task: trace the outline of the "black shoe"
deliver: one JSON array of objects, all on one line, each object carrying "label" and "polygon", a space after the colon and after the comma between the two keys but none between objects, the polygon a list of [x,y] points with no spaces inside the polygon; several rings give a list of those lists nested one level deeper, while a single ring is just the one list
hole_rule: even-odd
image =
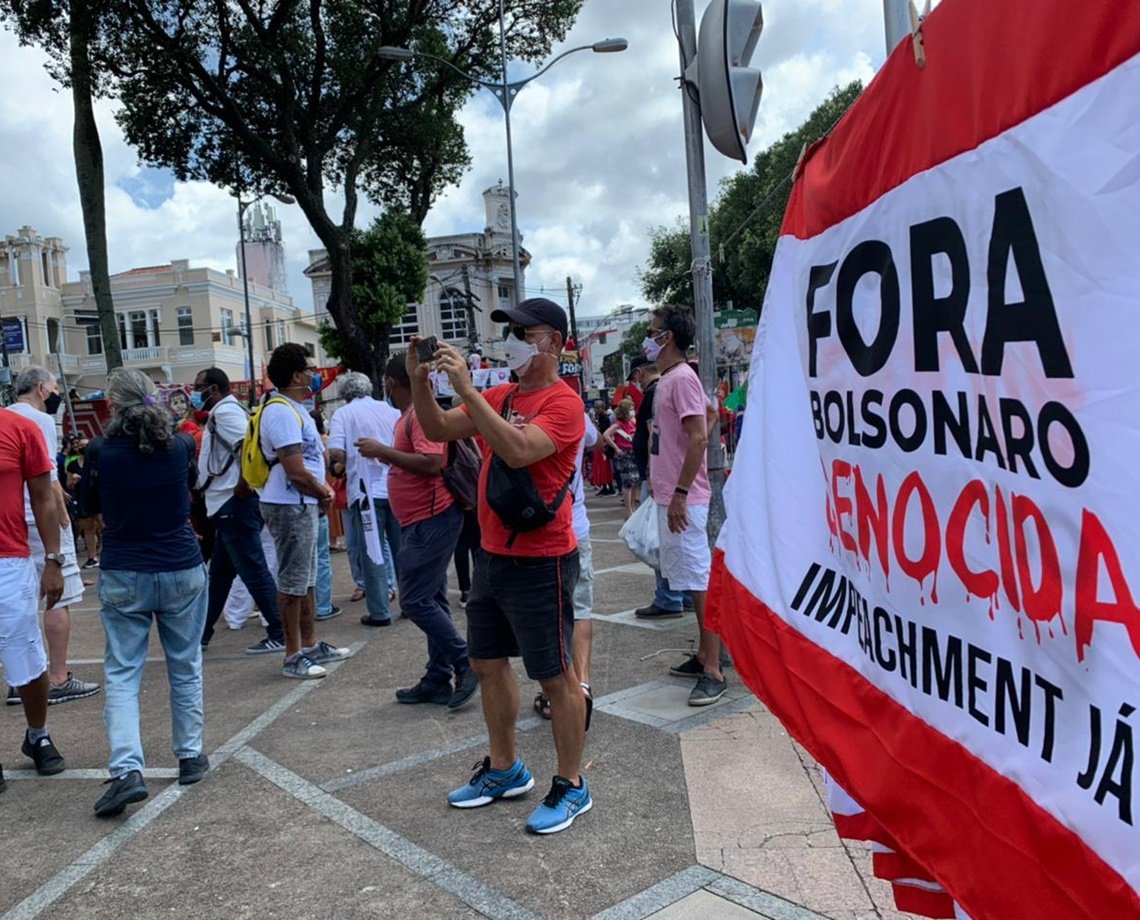
[{"label": "black shoe", "polygon": [[468,602],[469,596],[469,591],[461,591],[459,605],[462,608],[466,608]]},{"label": "black shoe", "polygon": [[714,704],[723,697],[727,689],[727,682],[723,677],[719,680],[707,673],[703,673],[699,678],[688,699],[688,706],[702,706]]},{"label": "black shoe", "polygon": [[98,559],[93,557],[88,559],[82,566],[83,569],[90,569],[99,567],[100,564]]},{"label": "black shoe", "polygon": [[192,785],[203,779],[209,769],[209,760],[205,754],[200,754],[195,757],[179,759],[179,776],[178,781],[179,785]]},{"label": "black shoe", "polygon": [[675,611],[663,609],[654,604],[648,606],[636,609],[634,612],[637,618],[658,620],[665,619],[680,618],[683,616],[683,612],[679,610]]},{"label": "black shoe", "polygon": [[6,780],[4,778],[2,765],[0,765],[0,793],[2,793],[6,790],[7,786]]},{"label": "black shoe", "polygon": [[367,615],[360,616],[360,623],[363,625],[373,627],[386,627],[392,625],[392,618],[382,619],[375,619]]},{"label": "black shoe", "polygon": [[695,679],[700,678],[704,672],[704,668],[696,654],[691,655],[682,662],[669,668],[669,673],[675,676]]},{"label": "black shoe", "polygon": [[145,800],[149,794],[140,771],[135,770],[117,779],[107,781],[110,787],[97,802],[93,808],[97,817],[112,817],[121,814],[127,805]]},{"label": "black shoe", "polygon": [[65,761],[52,742],[50,736],[45,736],[33,743],[27,731],[21,749],[22,753],[33,760],[37,774],[44,776],[54,775],[65,771]]},{"label": "black shoe", "polygon": [[448,710],[454,710],[458,709],[471,699],[478,688],[478,680],[474,671],[470,667],[456,668],[455,688],[447,702]]},{"label": "black shoe", "polygon": [[446,706],[450,701],[452,696],[452,689],[450,683],[438,684],[429,683],[426,679],[421,679],[414,687],[398,689],[395,694],[397,701],[406,704],[433,703]]},{"label": "black shoe", "polygon": [[13,706],[22,704],[22,700],[16,688],[9,686],[6,699],[6,705]]},{"label": "black shoe", "polygon": [[322,613],[318,612],[315,616],[316,621],[325,621],[339,616],[343,612],[341,607],[333,605],[328,612]]}]

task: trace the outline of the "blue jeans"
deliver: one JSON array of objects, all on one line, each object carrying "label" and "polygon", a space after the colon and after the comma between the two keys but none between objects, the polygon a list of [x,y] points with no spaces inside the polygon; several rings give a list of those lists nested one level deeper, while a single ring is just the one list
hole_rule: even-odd
[{"label": "blue jeans", "polygon": [[326,515],[319,516],[317,551],[317,570],[315,592],[316,614],[321,615],[328,615],[332,610],[332,574],[328,519]]},{"label": "blue jeans", "polygon": [[346,510],[342,515],[344,522],[344,534],[346,553],[348,557],[351,577],[355,586],[360,589],[364,588],[363,576],[360,565],[360,555],[363,551],[362,542],[354,532],[349,521],[349,514]]},{"label": "blue jeans", "polygon": [[427,636],[429,658],[425,672],[425,680],[436,685],[448,684],[456,667],[465,667],[468,663],[467,644],[454,625],[448,600],[447,573],[463,521],[462,511],[453,504],[445,511],[403,528],[401,532],[398,575],[400,604],[404,616],[416,624]]},{"label": "blue jeans", "polygon": [[146,660],[151,623],[155,620],[164,654],[169,685],[174,756],[180,760],[201,754],[204,719],[201,640],[207,606],[206,567],[201,564],[192,568],[169,572],[101,571],[98,590],[105,636],[105,700],[104,717],[110,748],[110,773],[114,778],[145,767],[139,721],[139,694]]},{"label": "blue jeans", "polygon": [[[378,564],[368,555],[362,513],[363,504],[359,501],[351,504],[344,514],[346,536],[353,533],[353,541],[359,548],[358,563],[361,579],[356,583],[364,589],[366,605],[369,617],[375,621],[390,619],[388,596],[388,579],[387,566],[382,562]],[[377,517],[374,510],[373,515],[373,526],[378,526]]]},{"label": "blue jeans", "polygon": [[268,567],[261,541],[262,520],[257,495],[243,498],[233,497],[220,508],[212,519],[215,526],[214,545],[209,567],[208,605],[202,641],[209,644],[236,576],[240,576],[255,604],[267,622],[267,634],[272,639],[284,641],[281,621],[277,607],[275,580]]},{"label": "blue jeans", "polygon": [[375,511],[377,524],[383,537],[383,545],[387,570],[388,585],[389,589],[395,589],[397,585],[399,552],[401,537],[401,528],[386,499],[373,499],[373,504]]}]

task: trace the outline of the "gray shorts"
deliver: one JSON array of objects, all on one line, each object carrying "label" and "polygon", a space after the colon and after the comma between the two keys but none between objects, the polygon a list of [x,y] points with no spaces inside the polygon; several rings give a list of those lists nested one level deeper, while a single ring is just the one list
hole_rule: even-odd
[{"label": "gray shorts", "polygon": [[277,586],[279,593],[293,597],[304,596],[316,583],[319,516],[317,506],[312,504],[273,504],[261,503],[260,508],[264,522],[273,539],[278,559]]},{"label": "gray shorts", "polygon": [[573,597],[574,620],[587,620],[592,618],[594,576],[592,562],[592,545],[589,535],[584,538],[579,538],[578,542],[579,564],[579,574]]}]

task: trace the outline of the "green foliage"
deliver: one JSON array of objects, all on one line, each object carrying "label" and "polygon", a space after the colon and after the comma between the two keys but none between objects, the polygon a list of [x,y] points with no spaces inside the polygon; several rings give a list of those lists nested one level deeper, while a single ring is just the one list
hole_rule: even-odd
[{"label": "green foliage", "polygon": [[[420,301],[428,280],[428,266],[426,258],[426,239],[421,229],[404,211],[394,208],[384,213],[365,230],[354,230],[351,239],[352,267],[352,297],[364,332],[375,344],[387,343],[392,325],[400,321],[408,304]],[[349,351],[338,330],[327,323],[320,328],[322,344],[329,353],[339,359],[348,359]]]},{"label": "green foliage", "polygon": [[[710,207],[710,234],[715,303],[723,304],[731,300],[736,309],[761,309],[783,216],[791,189],[790,178],[804,145],[820,139],[855,101],[863,89],[859,81],[835,89],[801,126],[777,141],[755,158],[752,168],[738,172],[723,181],[715,203]],[[637,275],[644,295],[651,302],[693,304],[690,239],[687,224],[671,229],[661,226],[652,231],[649,264]]]}]

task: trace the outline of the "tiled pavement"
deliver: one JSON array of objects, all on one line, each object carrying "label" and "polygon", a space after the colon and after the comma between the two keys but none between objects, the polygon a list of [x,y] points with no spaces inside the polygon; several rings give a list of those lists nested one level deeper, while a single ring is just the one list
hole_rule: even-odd
[{"label": "tiled pavement", "polygon": [[[704,710],[686,706],[689,683],[667,676],[667,667],[696,633],[692,616],[653,625],[634,620],[631,611],[651,597],[652,573],[631,558],[616,537],[622,514],[615,498],[591,498],[597,583],[593,683],[598,702],[584,762],[596,807],[566,832],[545,838],[528,837],[521,828],[549,779],[553,757],[549,727],[529,710],[534,687],[523,679],[518,744],[539,785],[529,797],[468,812],[450,810],[443,799],[486,751],[478,704],[457,711],[396,705],[392,691],[417,680],[424,653],[422,635],[407,620],[380,631],[358,626],[343,554],[335,556],[337,599],[347,614],[322,625],[324,637],[358,651],[321,682],[297,684],[280,679],[272,661],[240,653],[260,633],[256,626],[217,635],[206,659],[207,745],[214,770],[194,788],[175,785],[164,670],[155,644],[141,699],[151,798],[119,819],[99,822],[90,809],[102,790],[107,752],[99,697],[52,708],[50,727],[70,766],[59,778],[38,779],[18,753],[20,710],[7,707],[0,732],[0,756],[10,783],[0,801],[0,918],[278,917],[439,917],[770,918],[782,920],[895,918],[888,886],[872,879],[866,848],[839,841],[822,800],[818,769],[734,677],[726,700]],[[93,591],[73,620],[72,659],[78,676],[98,680],[101,638]]]}]

